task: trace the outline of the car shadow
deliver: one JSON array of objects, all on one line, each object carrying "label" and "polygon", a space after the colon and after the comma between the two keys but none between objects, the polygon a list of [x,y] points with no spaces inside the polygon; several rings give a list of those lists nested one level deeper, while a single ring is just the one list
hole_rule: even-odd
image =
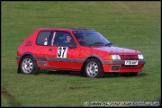
[{"label": "car shadow", "polygon": [[37,74],[42,74],[55,75],[66,75],[77,76],[81,76],[80,72],[78,71],[72,72],[74,71],[48,71],[44,70],[46,71],[41,71]]},{"label": "car shadow", "polygon": [[[44,71],[40,71],[40,72],[36,74],[42,74],[55,75],[67,75],[74,76],[78,76],[87,77],[84,75],[82,75],[80,71],[52,71],[42,70]],[[103,77],[108,77],[112,78],[117,77],[135,77],[137,76],[123,75],[125,74],[115,73],[105,73],[104,72]],[[140,73],[138,76],[138,77],[142,77],[148,75],[145,73]]]},{"label": "car shadow", "polygon": [[[111,78],[116,77],[136,77],[136,76],[132,76],[128,74],[118,73],[104,73],[104,77],[113,77]],[[138,77],[142,77],[148,74],[144,73],[139,73],[141,74],[137,75]]]}]

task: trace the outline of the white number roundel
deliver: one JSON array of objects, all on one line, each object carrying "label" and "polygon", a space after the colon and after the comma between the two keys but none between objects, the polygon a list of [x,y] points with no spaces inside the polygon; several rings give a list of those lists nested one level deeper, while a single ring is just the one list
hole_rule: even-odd
[{"label": "white number roundel", "polygon": [[69,48],[65,47],[58,47],[57,56],[57,58],[66,58],[67,53],[67,49]]}]

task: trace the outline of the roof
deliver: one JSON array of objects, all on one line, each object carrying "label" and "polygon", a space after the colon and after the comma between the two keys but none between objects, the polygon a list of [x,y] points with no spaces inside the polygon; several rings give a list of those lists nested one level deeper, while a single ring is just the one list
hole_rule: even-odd
[{"label": "roof", "polygon": [[39,28],[36,30],[58,30],[62,31],[60,30],[64,31],[66,30],[77,31],[85,31],[89,30],[92,31],[90,30],[95,31],[93,29],[83,28]]}]

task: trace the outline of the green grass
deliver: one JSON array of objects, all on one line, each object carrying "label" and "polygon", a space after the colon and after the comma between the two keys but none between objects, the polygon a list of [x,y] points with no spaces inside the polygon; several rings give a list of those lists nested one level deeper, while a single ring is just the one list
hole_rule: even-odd
[{"label": "green grass", "polygon": [[[1,5],[1,73],[2,77],[1,82],[1,106],[84,106],[83,103],[87,101],[89,102],[98,101],[106,102],[111,101],[153,101],[161,97],[161,69],[160,38],[160,11],[161,7],[160,2],[111,2],[107,1],[103,2],[85,2],[81,1],[77,2],[72,1],[66,2],[29,2],[25,1],[19,2],[3,1]],[[37,75],[27,75],[17,74],[16,55],[17,49],[21,42],[25,39],[36,29],[42,27],[58,27],[77,28],[81,27],[94,29],[98,31],[114,44],[118,46],[138,50],[142,52],[147,62],[140,76],[136,77],[131,77],[113,76],[107,75],[103,78],[93,78],[81,77],[79,73],[63,74],[48,74],[44,72]]]}]

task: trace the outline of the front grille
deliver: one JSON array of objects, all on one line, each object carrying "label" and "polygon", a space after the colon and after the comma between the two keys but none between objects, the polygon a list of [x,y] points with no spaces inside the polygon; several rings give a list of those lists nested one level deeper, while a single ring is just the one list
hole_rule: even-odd
[{"label": "front grille", "polygon": [[122,61],[123,60],[138,60],[138,56],[136,55],[120,55]]}]

